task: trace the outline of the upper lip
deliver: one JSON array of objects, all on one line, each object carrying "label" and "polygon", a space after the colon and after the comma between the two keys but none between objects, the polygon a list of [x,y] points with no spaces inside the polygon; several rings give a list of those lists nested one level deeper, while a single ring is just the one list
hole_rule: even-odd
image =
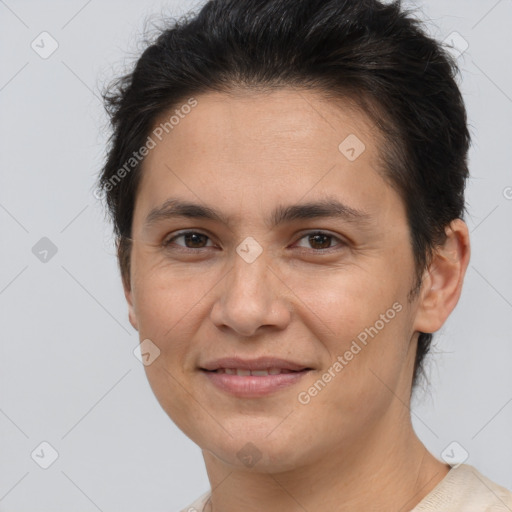
[{"label": "upper lip", "polygon": [[285,369],[293,371],[300,371],[306,369],[310,369],[309,366],[278,358],[270,357],[262,357],[254,359],[242,359],[238,357],[228,357],[210,361],[202,365],[201,369],[212,371],[219,369],[233,369],[258,370],[267,370],[273,368]]}]

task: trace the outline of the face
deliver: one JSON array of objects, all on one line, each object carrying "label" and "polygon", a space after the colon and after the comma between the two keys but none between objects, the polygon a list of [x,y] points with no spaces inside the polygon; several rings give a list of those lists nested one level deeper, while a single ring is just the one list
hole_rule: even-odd
[{"label": "face", "polygon": [[[257,466],[274,472],[325,456],[336,448],[350,450],[391,415],[394,396],[408,397],[414,360],[413,342],[418,308],[407,299],[414,282],[414,263],[404,205],[397,193],[382,179],[378,161],[379,135],[365,116],[345,101],[334,104],[313,91],[282,90],[270,93],[206,94],[196,97],[197,105],[159,139],[146,157],[134,212],[130,288],[126,290],[132,325],[161,352],[145,369],[151,386],[162,407],[179,428],[200,447],[228,464],[243,466],[248,451],[260,459]],[[282,372],[284,363],[272,362],[281,375],[229,375],[201,370],[222,358],[239,358],[247,362],[261,357],[278,358],[297,365],[293,373]],[[172,208],[180,202],[192,203],[204,209],[188,208],[175,215]]]}]

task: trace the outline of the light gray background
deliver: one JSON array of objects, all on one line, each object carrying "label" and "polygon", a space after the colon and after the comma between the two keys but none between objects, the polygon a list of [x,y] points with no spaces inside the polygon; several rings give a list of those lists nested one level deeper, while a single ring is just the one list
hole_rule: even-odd
[{"label": "light gray background", "polygon": [[[142,366],[132,353],[139,340],[130,325],[115,259],[111,231],[99,201],[93,195],[94,178],[102,165],[107,134],[105,116],[98,96],[102,86],[140,53],[144,22],[148,15],[179,15],[200,4],[186,1],[46,1],[0,0],[0,218],[1,228],[0,281],[1,348],[0,359],[0,511],[178,511],[209,488],[200,450],[167,417],[152,394]],[[471,178],[467,191],[472,247],[472,256],[461,300],[444,328],[438,333],[429,369],[431,388],[415,398],[412,413],[415,427],[424,443],[438,457],[455,440],[469,453],[468,461],[493,480],[512,489],[512,270],[512,179],[511,166],[512,102],[512,0],[434,0],[414,3],[431,33],[442,40],[456,30],[470,46],[458,59],[463,72],[461,81],[474,142],[470,155]],[[40,468],[30,456],[43,440],[53,445],[60,457],[47,469]],[[30,46],[42,31],[48,31],[60,47],[44,60]],[[32,253],[32,248],[44,236],[54,243],[59,251],[44,264]]]}]

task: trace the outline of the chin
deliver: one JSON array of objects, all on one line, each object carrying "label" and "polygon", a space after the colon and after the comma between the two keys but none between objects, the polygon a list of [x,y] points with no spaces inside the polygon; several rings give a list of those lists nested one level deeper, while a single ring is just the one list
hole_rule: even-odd
[{"label": "chin", "polygon": [[305,438],[297,434],[291,435],[289,428],[284,427],[278,436],[277,429],[271,434],[276,424],[269,428],[257,433],[252,431],[246,421],[246,429],[240,429],[238,435],[228,430],[232,435],[227,434],[221,437],[198,440],[196,442],[201,448],[226,465],[253,472],[280,473],[288,471],[310,462],[312,457],[311,450],[311,444],[307,449],[301,439]]}]

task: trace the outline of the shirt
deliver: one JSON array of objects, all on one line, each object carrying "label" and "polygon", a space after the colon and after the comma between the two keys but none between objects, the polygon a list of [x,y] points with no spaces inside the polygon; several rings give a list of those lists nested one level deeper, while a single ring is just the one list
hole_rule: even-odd
[{"label": "shirt", "polygon": [[[488,479],[472,466],[468,464],[462,464],[457,466],[453,466],[447,474],[427,496],[409,512],[512,512],[512,492]],[[179,512],[202,512],[211,494],[211,489],[203,494],[190,505]]]}]

